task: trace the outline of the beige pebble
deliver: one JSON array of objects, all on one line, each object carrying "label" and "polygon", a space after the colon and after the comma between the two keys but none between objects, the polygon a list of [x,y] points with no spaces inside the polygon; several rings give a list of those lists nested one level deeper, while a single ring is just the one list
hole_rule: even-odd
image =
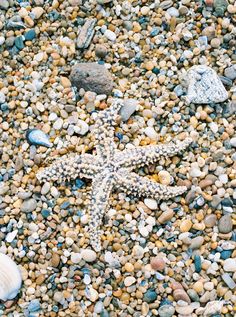
[{"label": "beige pebble", "polygon": [[158,218],[158,222],[162,224],[167,222],[172,218],[174,214],[173,210],[169,209],[168,210],[163,212]]},{"label": "beige pebble", "polygon": [[35,19],[39,19],[42,15],[44,13],[44,9],[41,7],[33,7],[31,12],[34,14],[35,18]]},{"label": "beige pebble", "polygon": [[158,176],[159,180],[162,185],[169,185],[171,181],[171,177],[169,173],[170,172],[164,171],[160,171],[158,174]]},{"label": "beige pebble", "polygon": [[51,265],[54,267],[58,267],[58,266],[60,262],[60,257],[57,253],[53,253],[52,256],[51,261]]},{"label": "beige pebble", "polygon": [[187,232],[191,229],[192,225],[192,221],[189,219],[185,219],[187,220],[183,220],[180,225],[180,231],[183,232]]},{"label": "beige pebble", "polygon": [[61,83],[64,88],[67,88],[71,87],[71,83],[69,79],[66,77],[61,77]]},{"label": "beige pebble", "polygon": [[214,214],[209,214],[211,215],[207,215],[204,220],[205,226],[208,228],[214,227],[216,223],[217,219],[216,215]]},{"label": "beige pebble", "polygon": [[174,289],[173,296],[176,301],[177,301],[181,300],[186,302],[188,303],[192,302],[191,301],[187,293],[182,289],[176,289],[175,291]]}]

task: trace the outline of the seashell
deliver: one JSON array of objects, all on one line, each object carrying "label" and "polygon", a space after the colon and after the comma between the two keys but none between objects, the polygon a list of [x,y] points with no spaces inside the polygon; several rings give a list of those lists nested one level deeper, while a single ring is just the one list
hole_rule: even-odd
[{"label": "seashell", "polygon": [[49,140],[47,136],[43,131],[36,129],[29,129],[26,134],[26,138],[29,144],[35,145],[39,145],[47,147],[52,147],[52,144]]},{"label": "seashell", "polygon": [[19,269],[15,262],[9,257],[7,255],[0,253],[0,300],[6,301],[7,300],[13,299],[17,294],[18,293],[20,288],[21,288],[22,280],[21,274]]}]

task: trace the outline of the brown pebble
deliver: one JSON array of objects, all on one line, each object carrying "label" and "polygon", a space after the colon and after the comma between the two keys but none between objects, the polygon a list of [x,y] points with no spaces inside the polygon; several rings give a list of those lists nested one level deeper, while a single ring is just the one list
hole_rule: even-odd
[{"label": "brown pebble", "polygon": [[173,290],[182,289],[183,289],[183,287],[179,282],[173,281],[170,286]]},{"label": "brown pebble", "polygon": [[224,216],[220,218],[218,226],[220,234],[221,233],[226,234],[231,232],[233,227],[233,223],[230,215],[224,215]]},{"label": "brown pebble", "polygon": [[203,179],[205,180],[201,180],[199,183],[200,188],[203,189],[207,187],[212,185],[213,183],[214,182],[210,179]]},{"label": "brown pebble", "polygon": [[188,303],[192,302],[191,301],[187,293],[182,289],[176,289],[175,291],[174,289],[173,296],[176,301],[177,301],[181,300],[186,302]]},{"label": "brown pebble", "polygon": [[160,271],[164,270],[165,266],[165,262],[162,258],[154,257],[156,258],[152,258],[150,263],[152,268],[153,269],[159,271]]},{"label": "brown pebble", "polygon": [[60,262],[60,257],[57,253],[53,253],[52,256],[51,261],[51,265],[54,267],[58,267],[58,266]]},{"label": "brown pebble", "polygon": [[108,51],[107,50],[106,46],[105,46],[101,44],[97,44],[95,48],[95,52],[96,56],[100,58],[104,58],[107,54]]}]

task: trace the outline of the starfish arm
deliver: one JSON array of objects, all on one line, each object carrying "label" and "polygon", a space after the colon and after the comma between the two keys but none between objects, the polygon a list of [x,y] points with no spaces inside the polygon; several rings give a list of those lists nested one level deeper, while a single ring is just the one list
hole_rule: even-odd
[{"label": "starfish arm", "polygon": [[113,177],[109,174],[102,173],[97,175],[92,182],[91,198],[89,207],[90,215],[89,229],[91,246],[97,251],[101,251],[101,244],[100,237],[102,233],[100,229],[104,215],[107,209],[108,205],[109,197],[113,187]]},{"label": "starfish arm", "polygon": [[111,106],[105,110],[99,112],[95,123],[93,132],[95,136],[96,142],[97,143],[96,148],[98,155],[102,157],[106,156],[107,157],[111,156],[114,151],[116,147],[114,140],[114,125],[116,125],[115,119],[119,111],[123,105],[123,101],[119,99],[115,99]]},{"label": "starfish arm", "polygon": [[115,160],[118,161],[120,166],[127,168],[131,168],[131,169],[154,163],[161,157],[173,156],[182,151],[189,146],[192,141],[192,138],[187,138],[183,141],[177,141],[166,144],[155,145],[143,146],[125,150],[121,152],[118,152],[115,156]]},{"label": "starfish arm", "polygon": [[184,186],[168,186],[162,185],[145,177],[142,177],[135,173],[131,172],[126,174],[125,176],[121,174],[117,177],[117,181],[115,185],[117,190],[125,192],[126,194],[130,194],[139,197],[148,197],[156,199],[168,199],[180,195],[188,189]]},{"label": "starfish arm", "polygon": [[51,181],[55,182],[55,181],[59,182],[77,178],[78,177],[83,177],[91,179],[95,173],[97,173],[99,169],[98,159],[96,157],[89,154],[84,154],[80,155],[76,155],[67,157],[64,156],[58,159],[53,163],[49,166],[39,171],[36,176],[39,181]]}]

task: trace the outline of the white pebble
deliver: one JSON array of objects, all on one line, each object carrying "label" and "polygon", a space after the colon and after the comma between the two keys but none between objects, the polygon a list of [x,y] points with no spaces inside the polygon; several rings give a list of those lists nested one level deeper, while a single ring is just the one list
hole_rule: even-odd
[{"label": "white pebble", "polygon": [[82,259],[86,261],[87,262],[91,262],[95,261],[97,256],[95,251],[94,251],[90,249],[83,249],[81,252]]},{"label": "white pebble", "polygon": [[107,39],[111,41],[115,41],[116,39],[116,34],[112,31],[107,29],[104,34]]},{"label": "white pebble", "polygon": [[217,133],[218,131],[218,126],[215,122],[211,122],[209,125],[209,126],[213,133]]},{"label": "white pebble", "polygon": [[157,201],[154,199],[150,198],[146,198],[144,199],[144,203],[149,209],[154,210],[158,209],[157,208]]},{"label": "white pebble", "polygon": [[224,271],[229,272],[236,272],[236,258],[229,258],[225,260],[223,266]]},{"label": "white pebble", "polygon": [[124,284],[127,288],[128,287],[135,283],[136,279],[132,276],[129,276],[125,278],[124,280]]},{"label": "white pebble", "polygon": [[14,240],[18,232],[18,230],[15,230],[7,234],[6,239],[7,242],[10,243]]},{"label": "white pebble", "polygon": [[144,133],[151,139],[156,140],[158,139],[158,135],[154,128],[152,127],[147,127],[144,129]]},{"label": "white pebble", "polygon": [[71,255],[71,259],[72,263],[76,264],[80,262],[81,258],[81,254],[80,253],[76,253],[72,252]]},{"label": "white pebble", "polygon": [[5,42],[5,38],[2,36],[0,36],[0,45],[1,45]]}]

